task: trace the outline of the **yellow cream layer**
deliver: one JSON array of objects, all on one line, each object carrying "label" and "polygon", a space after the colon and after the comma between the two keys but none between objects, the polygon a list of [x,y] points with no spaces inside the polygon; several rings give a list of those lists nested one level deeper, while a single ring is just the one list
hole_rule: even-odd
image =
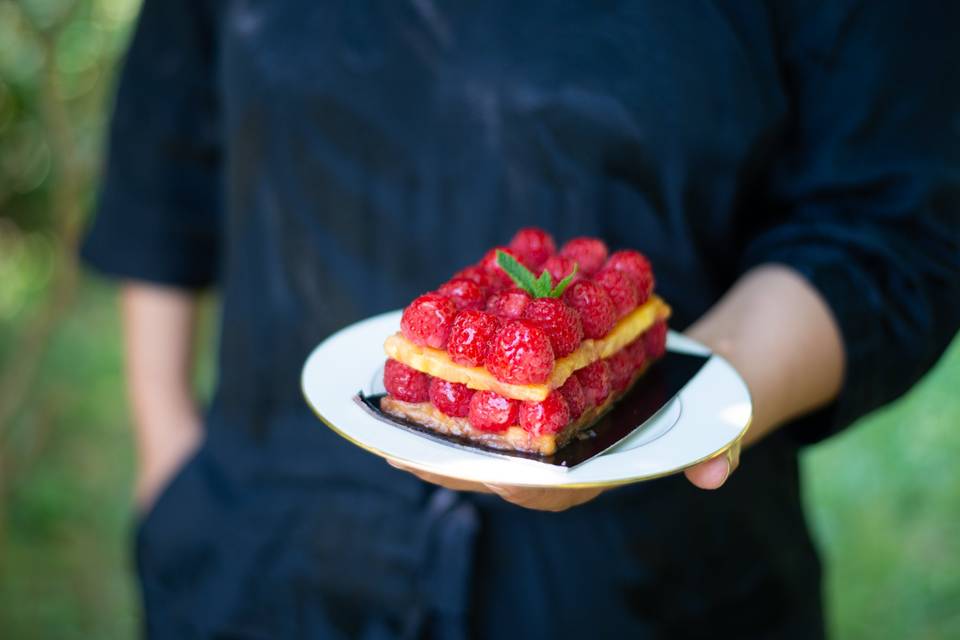
[{"label": "yellow cream layer", "polygon": [[619,321],[607,335],[599,339],[587,339],[572,353],[556,362],[548,380],[542,384],[520,385],[501,382],[483,367],[470,367],[454,363],[445,351],[417,345],[409,341],[399,332],[387,338],[384,347],[387,356],[422,372],[449,381],[461,383],[474,390],[488,390],[513,399],[528,401],[542,401],[549,395],[550,391],[560,387],[572,373],[600,359],[609,357],[633,341],[657,321],[667,319],[671,312],[670,308],[660,297],[652,296],[649,300]]}]

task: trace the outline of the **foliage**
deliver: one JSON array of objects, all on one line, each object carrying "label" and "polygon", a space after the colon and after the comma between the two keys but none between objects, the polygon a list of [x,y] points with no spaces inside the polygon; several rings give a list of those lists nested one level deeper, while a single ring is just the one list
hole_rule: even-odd
[{"label": "foliage", "polygon": [[[133,449],[123,399],[118,323],[111,288],[102,282],[71,278],[73,243],[82,212],[88,208],[95,187],[112,78],[139,3],[135,0],[0,0],[0,383],[16,390],[7,422],[0,407],[0,635],[5,638],[124,638],[136,636],[139,615],[130,556],[133,515],[128,502],[133,470]],[[808,511],[825,560],[830,627],[835,638],[960,638],[960,473],[956,460],[960,447],[960,346],[958,342],[933,373],[903,400],[804,455]]]},{"label": "foliage", "polygon": [[833,637],[844,639],[960,638],[960,485],[960,428],[960,338],[938,365],[909,395],[807,452],[803,465],[807,508],[826,566],[826,591]]}]

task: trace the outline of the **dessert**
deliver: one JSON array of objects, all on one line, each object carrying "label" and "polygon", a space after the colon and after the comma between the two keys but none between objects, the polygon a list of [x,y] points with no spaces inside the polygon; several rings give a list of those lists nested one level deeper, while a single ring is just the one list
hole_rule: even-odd
[{"label": "dessert", "polygon": [[552,455],[595,422],[636,383],[652,362],[664,354],[670,307],[654,293],[654,279],[649,261],[638,251],[626,250],[610,254],[605,244],[597,238],[574,238],[558,249],[554,239],[542,229],[520,229],[508,245],[491,249],[479,262],[460,271],[434,291],[417,297],[403,312],[400,331],[387,338],[384,347],[388,359],[383,373],[387,394],[380,402],[381,411],[441,433],[465,438],[480,445],[547,456]]}]

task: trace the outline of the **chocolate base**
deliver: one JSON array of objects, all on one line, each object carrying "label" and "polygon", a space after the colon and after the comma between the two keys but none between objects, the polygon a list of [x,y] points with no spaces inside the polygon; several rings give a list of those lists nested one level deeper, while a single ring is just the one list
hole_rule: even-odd
[{"label": "chocolate base", "polygon": [[544,455],[513,449],[501,449],[489,446],[485,442],[439,431],[419,424],[409,419],[390,414],[383,410],[381,405],[386,398],[384,394],[368,395],[361,392],[355,398],[356,403],[372,416],[386,425],[402,429],[445,445],[504,458],[521,458],[563,469],[571,469],[588,461],[620,443],[623,439],[643,429],[651,418],[667,406],[686,384],[694,377],[710,357],[668,351],[661,359],[651,364],[641,384],[636,384],[591,425],[579,431],[552,455]]}]

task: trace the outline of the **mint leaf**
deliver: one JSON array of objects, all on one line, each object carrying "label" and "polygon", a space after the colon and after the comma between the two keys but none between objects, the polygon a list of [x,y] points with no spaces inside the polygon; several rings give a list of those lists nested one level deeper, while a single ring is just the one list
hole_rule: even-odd
[{"label": "mint leaf", "polygon": [[497,263],[510,277],[518,287],[526,291],[532,296],[536,297],[537,285],[537,281],[535,277],[525,266],[520,263],[512,256],[506,253],[501,250],[497,250]]},{"label": "mint leaf", "polygon": [[556,285],[553,289],[548,292],[547,296],[554,298],[560,298],[571,283],[578,269],[578,265],[575,262],[573,270]]},{"label": "mint leaf", "polygon": [[538,298],[545,297],[549,297],[551,292],[552,283],[550,273],[544,270],[536,282],[536,290],[534,297]]},{"label": "mint leaf", "polygon": [[535,277],[533,273],[511,255],[498,249],[497,254],[497,265],[506,272],[517,286],[528,293],[534,298],[543,298],[547,297],[558,298],[562,295],[572,281],[578,269],[577,263],[571,272],[553,288],[550,274],[545,270],[541,272],[539,278]]}]

